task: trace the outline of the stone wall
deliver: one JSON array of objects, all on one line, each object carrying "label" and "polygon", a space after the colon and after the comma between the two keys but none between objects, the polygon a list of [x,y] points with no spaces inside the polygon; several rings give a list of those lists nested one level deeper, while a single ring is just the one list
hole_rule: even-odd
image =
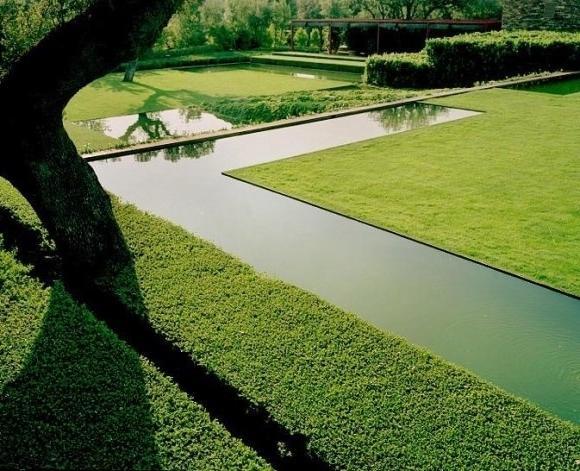
[{"label": "stone wall", "polygon": [[536,29],[580,31],[580,0],[503,0],[503,26],[507,29]]}]

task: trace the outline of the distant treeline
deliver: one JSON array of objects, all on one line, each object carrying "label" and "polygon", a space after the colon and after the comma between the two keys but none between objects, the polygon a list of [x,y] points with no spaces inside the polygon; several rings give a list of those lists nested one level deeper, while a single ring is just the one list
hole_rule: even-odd
[{"label": "distant treeline", "polygon": [[[183,6],[165,30],[157,45],[157,49],[170,49],[206,45],[212,45],[219,49],[285,48],[289,46],[290,38],[289,21],[294,18],[349,18],[353,17],[382,19],[386,18],[409,19],[462,18],[470,19],[497,18],[501,16],[501,0],[204,0],[186,0]],[[295,32],[294,43],[298,49],[311,49],[327,48],[328,32],[317,28],[300,28]],[[348,40],[347,33],[343,32],[340,41]]]}]

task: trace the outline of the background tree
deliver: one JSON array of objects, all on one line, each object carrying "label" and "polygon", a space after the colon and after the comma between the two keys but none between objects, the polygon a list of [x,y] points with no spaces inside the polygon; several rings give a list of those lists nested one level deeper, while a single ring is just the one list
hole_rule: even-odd
[{"label": "background tree", "polygon": [[[62,114],[64,107],[78,90],[151,46],[179,4],[181,0],[93,0],[81,12],[54,28],[46,27],[46,33],[35,36],[16,54],[11,55],[3,65],[4,74],[0,82],[0,100],[4,108],[0,122],[4,148],[0,161],[0,174],[12,183],[29,201],[55,242],[68,277],[85,287],[104,294],[114,294],[118,284],[131,269],[131,257],[114,217],[110,201],[91,168],[80,156],[63,127]],[[14,43],[14,33],[19,33],[20,25],[12,25],[5,43]],[[23,8],[32,8],[40,3],[31,2]]]}]

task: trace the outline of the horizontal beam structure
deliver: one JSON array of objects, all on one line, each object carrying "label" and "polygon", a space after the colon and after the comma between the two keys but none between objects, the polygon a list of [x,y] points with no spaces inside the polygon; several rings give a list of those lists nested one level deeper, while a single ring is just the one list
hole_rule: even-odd
[{"label": "horizontal beam structure", "polygon": [[501,21],[493,19],[487,20],[412,20],[390,19],[370,19],[343,18],[339,19],[295,19],[291,20],[292,26],[317,27],[323,26],[328,26],[340,28],[361,27],[368,27],[373,26],[386,29],[404,29],[415,30],[428,29],[432,30],[439,29],[446,29],[472,31],[482,31],[497,30],[501,29]]}]

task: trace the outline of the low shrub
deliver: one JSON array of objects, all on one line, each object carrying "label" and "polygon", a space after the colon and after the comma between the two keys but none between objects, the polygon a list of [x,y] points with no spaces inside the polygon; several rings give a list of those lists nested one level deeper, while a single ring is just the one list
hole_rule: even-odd
[{"label": "low shrub", "polygon": [[572,33],[545,31],[503,31],[499,32],[469,34],[446,38],[429,40],[425,50],[437,79],[447,86],[469,86],[476,82],[503,79],[508,77],[544,71],[573,70],[580,67],[580,33]]},{"label": "low shrub", "polygon": [[305,68],[312,68],[326,70],[330,70],[346,72],[360,73],[364,73],[364,63],[350,60],[342,60],[339,56],[335,59],[296,57],[273,55],[261,55],[252,57],[250,61],[257,63]]},{"label": "low shrub", "polygon": [[417,54],[391,54],[379,56],[373,56],[367,60],[366,75],[368,83],[379,86],[416,87],[440,86],[444,87],[471,86],[477,82],[504,79],[510,77],[532,73],[563,70],[575,70],[580,68],[580,33],[573,33],[546,31],[500,31],[502,32],[476,33],[429,40],[424,50]]},{"label": "low shrub", "polygon": [[[514,397],[398,337],[382,332],[311,294],[256,273],[252,268],[171,223],[144,213],[131,206],[114,201],[116,216],[135,258],[136,271],[151,324],[157,331],[239,390],[243,396],[265,407],[275,420],[294,432],[308,437],[308,449],[337,469],[498,469],[572,469],[580,451],[580,427],[551,416],[523,400]],[[17,199],[8,185],[0,185],[0,203]],[[175,446],[170,451],[178,457],[187,448]],[[240,469],[219,463],[218,469]]]},{"label": "low shrub", "polygon": [[[270,469],[265,462],[239,440],[234,438],[198,404],[192,400],[152,364],[126,345],[85,307],[78,304],[59,282],[48,288],[29,274],[29,269],[16,260],[13,254],[3,249],[0,241],[0,468],[5,469],[243,469],[247,470]],[[7,186],[0,182],[3,203],[16,203],[14,210],[28,222],[29,211],[7,192],[2,191]]]},{"label": "low shrub", "polygon": [[369,58],[366,65],[365,76],[367,83],[374,85],[386,87],[394,87],[425,88],[431,86],[435,83],[432,67],[425,53],[392,53],[394,54],[376,55]]}]

